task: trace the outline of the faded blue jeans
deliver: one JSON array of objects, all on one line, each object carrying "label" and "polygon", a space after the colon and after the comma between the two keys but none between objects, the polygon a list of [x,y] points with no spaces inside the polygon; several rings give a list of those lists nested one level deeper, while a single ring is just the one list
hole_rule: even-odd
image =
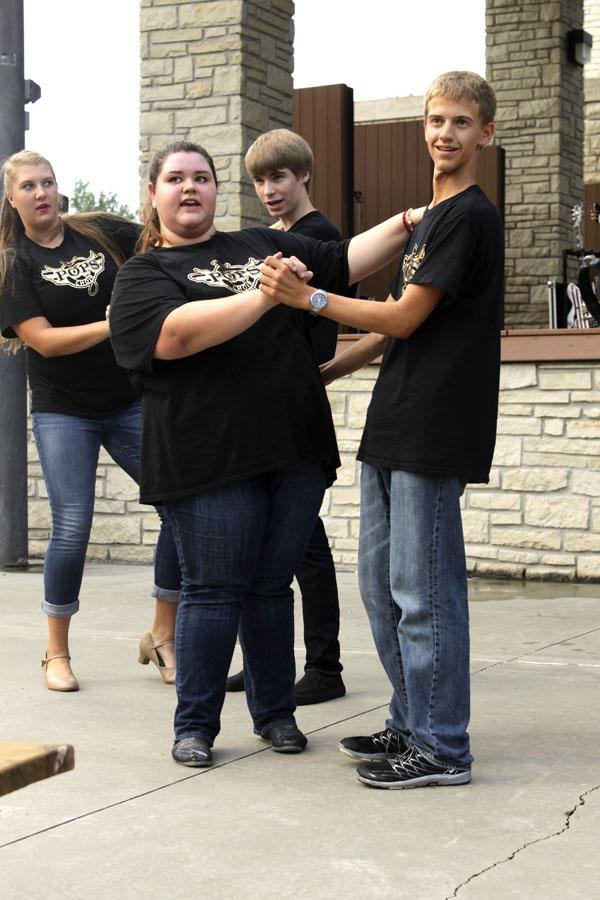
[{"label": "faded blue jeans", "polygon": [[417,746],[429,757],[445,763],[469,765],[472,761],[467,730],[470,713],[469,633],[465,553],[459,500],[464,488],[463,481],[455,477],[417,474],[363,464],[361,479],[361,521],[359,551],[359,578],[361,595],[367,612],[379,657],[393,688],[387,725],[400,733],[409,744]]},{"label": "faded blue jeans", "polygon": [[212,744],[220,729],[220,715],[224,700],[227,676],[238,632],[244,656],[246,698],[256,734],[275,722],[294,721],[294,627],[292,579],[309,541],[326,487],[326,474],[319,462],[307,462],[165,502],[163,506],[178,550],[182,573],[182,592],[176,628],[177,684],[178,703],[175,716],[175,740],[197,735]]},{"label": "faded blue jeans", "polygon": [[[44,561],[44,597],[41,610],[50,616],[69,617],[79,610],[79,595],[94,509],[96,474],[100,446],[104,447],[117,464],[137,482],[139,478],[141,438],[141,405],[139,401],[120,410],[92,419],[50,412],[33,412],[32,425],[50,504],[52,519],[51,535]],[[155,582],[151,595],[170,602],[179,600],[181,576],[175,547],[170,529],[162,523],[155,555]]]}]

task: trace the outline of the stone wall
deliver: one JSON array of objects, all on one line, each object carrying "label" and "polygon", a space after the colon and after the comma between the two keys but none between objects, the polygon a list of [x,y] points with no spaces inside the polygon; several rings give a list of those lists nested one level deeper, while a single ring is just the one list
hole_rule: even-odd
[{"label": "stone wall", "polygon": [[494,86],[498,97],[497,140],[506,150],[506,198],[505,212],[507,239],[506,270],[506,323],[508,327],[545,327],[548,323],[546,284],[547,279],[561,280],[561,251],[573,245],[569,211],[583,196],[583,68],[567,61],[566,33],[583,26],[583,3],[570,0],[487,0],[487,77]]},{"label": "stone wall", "polygon": [[[548,579],[600,579],[600,363],[556,363],[509,363],[502,366],[497,446],[489,485],[472,485],[465,490],[463,516],[469,570],[480,575]],[[359,508],[359,469],[354,459],[377,369],[374,365],[328,388],[343,461],[340,477],[326,499],[324,514],[336,561],[345,567],[356,564]]]},{"label": "stone wall", "polygon": [[145,201],[148,162],[154,150],[173,140],[192,140],[204,146],[214,158],[221,186],[217,218],[221,229],[235,229],[255,224],[261,220],[261,206],[245,173],[243,155],[250,144],[261,133],[275,127],[290,127],[292,120],[293,16],[294,3],[290,0],[141,0],[140,28],[141,78],[140,110],[141,194]]},{"label": "stone wall", "polygon": [[[464,497],[464,529],[470,571],[478,574],[547,579],[600,579],[600,363],[557,363],[507,363],[502,368],[498,437],[490,485],[469,486]],[[355,456],[378,367],[372,365],[328,388],[337,432],[342,464],[336,484],[326,495],[323,512],[336,563],[342,569],[352,569],[356,566],[359,523],[359,469]],[[159,521],[151,508],[137,503],[137,486],[103,454],[98,472],[96,509],[89,551],[90,559],[135,562],[151,562]],[[31,442],[29,472],[30,557],[43,556],[49,532],[49,509],[35,448]]]}]

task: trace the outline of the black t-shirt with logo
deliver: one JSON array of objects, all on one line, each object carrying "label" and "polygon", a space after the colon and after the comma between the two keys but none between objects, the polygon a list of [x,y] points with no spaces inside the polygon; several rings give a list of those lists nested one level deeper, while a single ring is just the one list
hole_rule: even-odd
[{"label": "black t-shirt with logo", "polygon": [[504,262],[503,234],[499,213],[478,186],[473,186],[430,209],[410,236],[392,293],[397,300],[407,283],[436,285],[444,289],[444,296],[430,317],[406,340],[388,339],[368,413],[358,458],[374,465],[424,474],[448,474],[473,482],[488,482],[495,441],[499,377],[501,306]]},{"label": "black t-shirt with logo", "polygon": [[[309,334],[318,364],[325,363],[335,356],[339,326],[337,322],[317,315],[310,318],[309,325]],[[290,233],[307,236],[322,241],[341,241],[341,235],[337,227],[318,210],[313,210],[294,223],[288,231]],[[346,283],[338,285],[330,285],[329,289],[333,293],[349,294]],[[323,287],[313,279],[313,283],[319,287]]]},{"label": "black t-shirt with logo", "polygon": [[[106,307],[109,303],[117,266],[105,249],[66,225],[63,242],[57,248],[45,248],[21,234],[15,245],[16,257],[5,281],[0,298],[0,325],[3,335],[8,338],[16,337],[14,326],[31,318],[43,316],[55,327],[84,325],[104,320]],[[29,346],[27,352],[29,382],[32,393],[32,411],[52,412],[91,418],[96,418],[132,403],[140,394],[131,385],[127,372],[117,365],[109,339],[86,350],[68,355],[45,358]],[[105,216],[99,216],[92,221],[128,256],[132,255],[139,233],[139,225]]]},{"label": "black t-shirt with logo", "polygon": [[111,336],[118,362],[132,373],[133,383],[143,390],[143,433],[140,493],[142,502],[164,501],[308,460],[320,460],[328,467],[332,481],[339,459],[329,404],[305,325],[308,315],[282,305],[271,309],[247,330],[228,341],[179,360],[154,360],[154,350],[163,322],[171,312],[189,301],[224,297],[257,287],[261,260],[278,250],[301,259],[314,273],[318,285],[347,283],[347,243],[323,243],[274,229],[259,227],[233,233],[217,233],[209,240],[190,245],[151,250],[127,261],[117,276],[111,306]]}]

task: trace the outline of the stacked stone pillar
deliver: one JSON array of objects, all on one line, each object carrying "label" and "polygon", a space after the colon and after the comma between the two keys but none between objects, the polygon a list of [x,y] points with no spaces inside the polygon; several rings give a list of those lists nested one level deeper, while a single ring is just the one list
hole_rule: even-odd
[{"label": "stacked stone pillar", "polygon": [[275,127],[290,127],[292,120],[293,17],[294,3],[288,0],[142,0],[140,22],[141,54],[140,138],[142,198],[145,199],[148,162],[154,150],[172,140],[191,140],[205,146],[214,159],[222,186],[217,218],[221,229],[235,229],[260,222],[261,207],[245,174],[242,155],[250,144],[260,133]]},{"label": "stacked stone pillar", "polygon": [[583,1],[573,0],[487,0],[487,75],[498,95],[497,140],[506,150],[506,192],[505,203],[507,244],[505,321],[508,327],[548,327],[546,281],[561,279],[562,249],[574,246],[569,213],[574,204],[583,199],[583,68],[567,60],[567,31],[583,28]]}]

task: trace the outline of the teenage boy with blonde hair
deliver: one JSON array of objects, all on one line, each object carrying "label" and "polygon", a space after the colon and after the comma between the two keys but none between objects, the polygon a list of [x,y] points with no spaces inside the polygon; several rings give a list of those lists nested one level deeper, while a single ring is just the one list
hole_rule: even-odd
[{"label": "teenage boy with blonde hair", "polygon": [[[362,461],[359,581],[378,653],[393,688],[386,728],[376,734],[343,739],[339,748],[362,763],[357,770],[358,780],[374,787],[393,788],[469,783],[472,759],[467,730],[470,712],[469,643],[466,566],[459,501],[466,482],[488,482],[495,440],[497,410],[503,267],[503,238],[499,214],[475,182],[478,153],[493,140],[495,99],[491,85],[473,72],[449,72],[436,79],[426,94],[424,124],[426,143],[434,164],[432,203],[411,234],[388,302],[371,303],[329,294],[320,299],[320,315],[372,332],[323,369],[327,382],[359,368],[384,349],[383,360],[370,405],[358,457]],[[273,256],[263,265],[262,290],[298,308],[315,307],[313,292]]]},{"label": "teenage boy with blonde hair", "polygon": [[[295,573],[302,597],[306,659],[304,675],[295,686],[295,698],[298,706],[328,701],[342,696],[346,693],[341,674],[339,635],[340,610],[335,568],[323,521],[318,518],[303,560]],[[275,129],[260,136],[250,147],[245,158],[246,168],[253,181],[257,195],[271,216],[277,220],[272,227],[324,241],[341,241],[341,236],[336,226],[313,206],[308,192],[312,175],[314,159],[310,146],[301,136],[287,129]],[[338,328],[337,322],[319,317],[309,317],[307,335],[313,347],[317,363],[323,363],[335,356]],[[228,679],[228,691],[242,690],[244,686],[244,675],[241,671]]]}]

